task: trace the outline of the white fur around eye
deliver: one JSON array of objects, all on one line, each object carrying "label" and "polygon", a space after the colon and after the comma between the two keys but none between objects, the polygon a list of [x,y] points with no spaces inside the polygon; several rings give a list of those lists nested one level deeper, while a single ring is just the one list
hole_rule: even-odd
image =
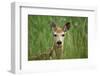
[{"label": "white fur around eye", "polygon": [[58,36],[56,35],[58,34],[54,34],[54,37]]}]

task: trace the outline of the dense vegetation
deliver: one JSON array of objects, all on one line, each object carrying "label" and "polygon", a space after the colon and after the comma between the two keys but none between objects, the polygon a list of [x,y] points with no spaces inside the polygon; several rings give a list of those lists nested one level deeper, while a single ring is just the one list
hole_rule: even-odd
[{"label": "dense vegetation", "polygon": [[73,17],[65,16],[67,17],[63,16],[45,16],[33,15],[29,15],[28,18],[28,57],[29,59],[33,56],[43,52],[48,51],[48,48],[51,48],[53,44],[53,40],[52,31],[50,25],[51,22],[53,21],[59,26],[63,27],[66,22],[70,22],[71,26],[71,28],[67,32],[65,36],[64,45],[64,58],[66,59],[81,58],[87,58],[88,56],[88,18],[86,17]]}]

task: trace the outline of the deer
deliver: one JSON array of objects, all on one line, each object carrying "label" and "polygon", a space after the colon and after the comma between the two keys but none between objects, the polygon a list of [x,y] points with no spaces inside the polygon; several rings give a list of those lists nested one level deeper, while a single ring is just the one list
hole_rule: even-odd
[{"label": "deer", "polygon": [[51,48],[44,53],[42,53],[38,55],[33,58],[35,60],[46,60],[51,59],[49,60],[56,59],[62,59],[64,55],[64,40],[66,33],[70,28],[70,22],[67,22],[63,27],[59,27],[56,23],[55,25],[55,22],[52,22],[51,25],[52,32],[53,38],[53,44],[52,48]]}]

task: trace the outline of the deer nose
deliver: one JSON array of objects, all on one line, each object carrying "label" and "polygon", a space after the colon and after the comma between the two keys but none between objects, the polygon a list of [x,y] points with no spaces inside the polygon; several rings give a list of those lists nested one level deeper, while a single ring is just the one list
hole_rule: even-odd
[{"label": "deer nose", "polygon": [[63,43],[60,41],[57,42],[58,46],[59,45]]}]

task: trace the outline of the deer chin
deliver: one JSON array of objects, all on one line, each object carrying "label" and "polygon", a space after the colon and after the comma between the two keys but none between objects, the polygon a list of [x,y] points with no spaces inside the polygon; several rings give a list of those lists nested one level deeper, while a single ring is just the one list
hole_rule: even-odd
[{"label": "deer chin", "polygon": [[61,48],[63,46],[61,45],[57,45],[57,48]]}]

